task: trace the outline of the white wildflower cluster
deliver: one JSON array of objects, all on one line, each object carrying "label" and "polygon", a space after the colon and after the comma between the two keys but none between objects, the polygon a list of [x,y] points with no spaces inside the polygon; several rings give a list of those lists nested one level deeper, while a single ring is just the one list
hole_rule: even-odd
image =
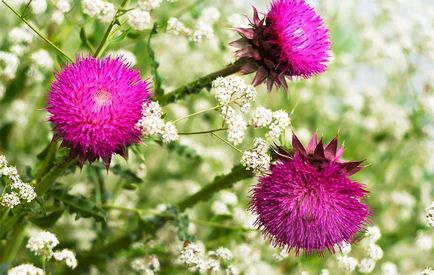
[{"label": "white wildflower cluster", "polygon": [[69,12],[71,9],[71,5],[69,1],[70,0],[51,0],[52,3],[54,7],[51,17],[52,22],[56,24],[61,24],[64,20],[65,14]]},{"label": "white wildflower cluster", "polygon": [[0,52],[0,77],[4,77],[7,79],[12,79],[15,77],[19,64],[19,60],[18,56],[12,53],[1,51]]},{"label": "white wildflower cluster", "polygon": [[279,253],[274,253],[272,256],[273,260],[277,262],[281,262],[289,256],[289,255],[286,249],[282,249]]},{"label": "white wildflower cluster", "polygon": [[349,255],[352,249],[351,244],[344,242],[340,244],[335,246],[335,250],[340,250],[341,253],[337,256],[337,261],[339,269],[345,272],[349,273],[353,272],[357,268],[360,273],[364,274],[368,274],[373,272],[375,268],[377,261],[383,257],[383,250],[376,243],[379,239],[381,237],[381,233],[378,227],[374,226],[369,226],[371,227],[367,227],[365,234],[365,238],[362,242],[362,247],[364,250],[366,256],[360,260],[357,259]]},{"label": "white wildflower cluster", "polygon": [[366,228],[365,237],[362,243],[362,247],[365,249],[366,257],[360,261],[359,266],[359,271],[365,274],[372,273],[375,268],[376,262],[382,258],[384,254],[382,248],[375,243],[381,238],[381,233],[380,229],[376,226],[370,226]]},{"label": "white wildflower cluster", "polygon": [[28,202],[32,201],[36,198],[36,194],[33,187],[27,183],[23,183],[15,167],[8,166],[8,163],[4,155],[0,155],[0,177],[3,176],[7,177],[11,182],[10,186],[10,191],[3,194],[0,200],[0,205],[9,208],[13,208],[21,203],[21,200]]},{"label": "white wildflower cluster", "polygon": [[117,49],[119,50],[109,52],[109,54],[108,55],[113,57],[120,58],[126,63],[132,66],[135,66],[137,62],[137,59],[135,55],[131,52],[124,49]]},{"label": "white wildflower cluster", "polygon": [[430,268],[427,268],[423,270],[418,274],[420,275],[434,275],[434,271],[433,269],[429,267]]},{"label": "white wildflower cluster", "polygon": [[52,258],[56,261],[60,262],[65,261],[66,266],[72,269],[76,268],[78,263],[77,262],[75,254],[71,250],[67,249],[59,250],[54,252],[53,250],[59,243],[58,239],[53,233],[45,231],[37,233],[30,237],[27,243],[26,247],[37,256],[45,257],[43,258],[48,259]]},{"label": "white wildflower cluster", "polygon": [[182,35],[188,37],[191,35],[192,31],[188,28],[186,27],[184,23],[182,23],[179,19],[172,17],[167,21],[167,32],[171,34],[178,35]]},{"label": "white wildflower cluster", "polygon": [[53,254],[53,258],[57,261],[65,261],[66,266],[67,266],[72,269],[75,269],[77,266],[77,260],[75,256],[74,252],[68,249],[64,249],[60,251],[55,251]]},{"label": "white wildflower cluster", "polygon": [[57,238],[53,233],[45,231],[43,231],[31,236],[27,243],[26,247],[37,256],[43,256],[47,258],[51,258],[53,255],[53,248],[57,246],[59,242]]},{"label": "white wildflower cluster", "polygon": [[426,223],[428,227],[434,227],[434,202],[432,202],[430,206],[427,208],[426,209]]},{"label": "white wildflower cluster", "polygon": [[255,138],[254,143],[253,149],[245,151],[242,156],[241,163],[248,170],[252,170],[258,174],[264,174],[268,172],[271,160],[271,157],[267,154],[268,148],[267,143],[261,138]]},{"label": "white wildflower cluster", "polygon": [[31,264],[21,264],[21,265],[14,267],[9,270],[7,274],[10,275],[44,275],[44,271],[40,268],[38,268]]},{"label": "white wildflower cluster", "polygon": [[269,131],[266,135],[267,139],[272,140],[278,138],[287,128],[290,124],[290,120],[289,115],[286,111],[280,110],[273,112],[271,110],[261,107],[259,107],[253,111],[251,115],[250,123],[252,127],[259,128],[268,127]]},{"label": "white wildflower cluster", "polygon": [[290,124],[290,119],[288,113],[282,110],[278,110],[278,111],[273,112],[272,121],[270,125],[267,127],[269,127],[269,131],[266,135],[267,139],[272,140],[278,138],[287,128]]},{"label": "white wildflower cluster", "polygon": [[28,49],[30,44],[33,40],[35,36],[33,32],[28,26],[24,25],[22,25],[22,26],[11,29],[8,34],[8,39],[11,44],[10,47],[10,51],[17,56],[22,56]]},{"label": "white wildflower cluster", "polygon": [[148,10],[141,9],[139,8],[128,12],[126,16],[128,24],[134,29],[140,31],[147,30],[145,29],[150,29],[152,26],[152,19],[150,14]]},{"label": "white wildflower cluster", "polygon": [[131,262],[131,268],[137,272],[141,274],[152,275],[160,270],[160,263],[158,259],[155,255],[153,255],[144,258],[140,258],[136,259]]},{"label": "white wildflower cluster", "polygon": [[358,264],[358,260],[356,258],[346,255],[341,255],[337,257],[338,268],[343,271],[349,273],[353,272],[356,268]]},{"label": "white wildflower cluster", "polygon": [[176,140],[179,138],[176,126],[171,122],[164,122],[162,118],[163,113],[160,106],[157,102],[148,102],[143,104],[142,117],[136,125],[136,127],[142,131],[143,136],[147,137],[148,136],[159,135],[159,133],[162,137],[163,142],[168,143]]},{"label": "white wildflower cluster", "polygon": [[224,106],[222,109],[221,114],[224,118],[227,124],[228,128],[227,133],[227,140],[235,145],[242,143],[245,138],[245,132],[247,128],[247,124],[242,115],[242,114],[237,112],[236,110],[229,106]]},{"label": "white wildflower cluster", "polygon": [[382,275],[397,275],[399,274],[397,266],[392,262],[384,262],[381,267],[381,271]]},{"label": "white wildflower cluster", "polygon": [[164,0],[139,0],[138,3],[139,8],[143,9],[144,10],[151,11],[156,9],[160,7],[160,6],[163,1]]},{"label": "white wildflower cluster", "polygon": [[222,247],[217,248],[216,250],[205,253],[205,250],[202,245],[190,243],[188,243],[183,248],[179,255],[178,261],[183,264],[192,272],[207,273],[216,274],[223,269],[223,266],[226,266],[225,270],[224,270],[226,274],[238,274],[235,268],[228,264],[233,258],[233,253],[229,249]]},{"label": "white wildflower cluster", "polygon": [[53,66],[53,61],[51,57],[47,51],[42,49],[31,54],[30,58],[32,62],[28,72],[27,73],[30,79],[35,82],[41,82],[44,78],[45,73],[51,71]]},{"label": "white wildflower cluster", "polygon": [[195,28],[193,30],[189,28],[182,22],[178,19],[173,17],[167,21],[167,32],[174,35],[183,36],[187,38],[191,41],[195,43],[200,43],[206,40],[212,39],[214,36],[214,31],[212,25],[218,18],[221,14],[214,8],[209,9],[205,9],[200,19],[196,24]]},{"label": "white wildflower cluster", "polygon": [[31,0],[30,6],[34,14],[40,14],[44,13],[47,9],[47,4],[46,0],[33,0],[32,2]]},{"label": "white wildflower cluster", "polygon": [[[240,144],[245,139],[245,132],[247,128],[247,124],[242,114],[249,110],[251,102],[255,101],[256,97],[256,91],[254,87],[246,84],[242,78],[235,76],[229,76],[224,78],[220,77],[213,81],[212,87],[215,92],[215,96],[220,105],[222,105],[221,114],[228,127],[228,140],[232,143],[236,145]],[[232,107],[231,104],[240,106],[240,113]]]},{"label": "white wildflower cluster", "polygon": [[216,215],[230,215],[233,211],[234,205],[235,207],[238,201],[237,195],[233,193],[225,190],[219,193],[218,199],[213,202],[211,206],[211,211]]},{"label": "white wildflower cluster", "polygon": [[95,16],[100,20],[103,22],[111,22],[115,16],[116,14],[116,7],[112,3],[102,0],[82,0],[81,3],[82,3],[83,11],[86,14],[90,16]]}]

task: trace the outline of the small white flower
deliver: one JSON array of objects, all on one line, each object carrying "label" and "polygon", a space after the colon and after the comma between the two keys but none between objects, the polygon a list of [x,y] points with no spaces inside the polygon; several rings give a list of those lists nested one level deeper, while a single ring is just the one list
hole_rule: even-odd
[{"label": "small white flower", "polygon": [[144,117],[140,120],[136,126],[140,129],[142,130],[142,134],[145,136],[149,136],[156,135],[161,133],[165,125],[163,120],[158,117],[151,116],[147,117]]},{"label": "small white flower", "polygon": [[81,1],[83,8],[83,12],[88,15],[92,16],[96,16],[100,14],[104,7],[104,1],[102,0],[83,0]]},{"label": "small white flower", "polygon": [[26,247],[32,252],[39,256],[44,256],[49,258],[51,257],[53,253],[52,249],[57,246],[59,242],[57,238],[53,233],[45,231],[38,233],[31,237],[28,241]]},{"label": "small white flower", "polygon": [[225,271],[225,274],[228,275],[236,275],[240,274],[240,272],[238,268],[236,266],[230,265],[230,267],[229,265]]},{"label": "small white flower", "polygon": [[261,138],[256,138],[254,141],[254,145],[253,149],[245,151],[242,156],[241,163],[248,170],[252,170],[256,173],[260,174],[264,174],[268,172],[271,160],[271,157],[267,153],[267,149],[268,147],[265,141]]},{"label": "small white flower", "polygon": [[208,7],[203,10],[201,15],[200,17],[200,21],[205,22],[211,24],[215,23],[220,18],[220,14],[219,10],[215,7]]},{"label": "small white flower", "polygon": [[142,9],[147,11],[151,11],[160,7],[160,6],[163,1],[161,0],[139,0],[138,2],[138,6]]},{"label": "small white flower", "polygon": [[145,10],[140,9],[136,9],[127,13],[127,17],[128,23],[133,29],[140,31],[151,28],[151,16],[149,12]]},{"label": "small white flower", "polygon": [[52,0],[52,2],[57,9],[58,10],[62,13],[67,13],[71,10],[71,6],[68,0]]},{"label": "small white flower", "polygon": [[53,65],[53,60],[49,54],[46,50],[41,49],[31,54],[30,59],[31,57],[32,63],[32,64],[36,65],[42,69],[47,70],[47,71],[52,69]]},{"label": "small white flower", "polygon": [[381,267],[382,271],[381,274],[384,275],[397,275],[399,274],[398,271],[396,264],[395,264],[391,262],[384,262]]},{"label": "small white flower", "polygon": [[29,202],[33,201],[36,197],[37,195],[33,187],[26,183],[20,182],[15,182],[13,183],[12,184],[12,188],[18,191],[20,198],[28,202]]},{"label": "small white flower", "polygon": [[33,11],[33,13],[37,14],[41,14],[45,12],[47,9],[47,5],[46,0],[33,0],[30,5]]},{"label": "small white flower", "polygon": [[372,259],[376,261],[380,260],[383,256],[383,251],[380,246],[379,246],[375,244],[370,244],[367,249],[367,256]]},{"label": "small white flower", "polygon": [[270,110],[263,107],[259,107],[253,111],[251,116],[250,123],[253,127],[260,128],[265,127],[271,124],[273,117],[273,112]]},{"label": "small white flower", "polygon": [[107,2],[103,2],[102,9],[101,9],[99,14],[98,15],[98,19],[102,20],[101,21],[101,22],[105,22],[107,23],[112,21],[116,14],[116,7],[111,3]]},{"label": "small white flower", "polygon": [[8,275],[44,275],[44,271],[42,269],[38,268],[31,264],[23,264],[12,268],[8,271]]},{"label": "small white flower", "polygon": [[338,248],[335,250],[340,250],[342,254],[349,254],[351,252],[351,248],[352,248],[351,244],[347,242],[342,242]]},{"label": "small white flower", "polygon": [[209,254],[209,255],[218,257],[219,258],[224,261],[229,261],[233,259],[233,255],[231,251],[228,249],[224,247],[219,247],[218,249],[214,251],[210,251]]},{"label": "small white flower", "polygon": [[1,203],[2,206],[6,207],[11,209],[20,204],[20,199],[17,193],[13,192],[9,192],[11,193],[5,193],[2,198]]},{"label": "small white flower", "polygon": [[380,229],[376,226],[370,226],[366,228],[366,230],[365,235],[368,241],[374,243],[381,237],[381,233]]},{"label": "small white flower", "polygon": [[193,42],[198,43],[202,42],[204,40],[208,40],[214,37],[214,32],[211,26],[208,25],[203,22],[198,22],[195,29],[191,35],[190,38]]},{"label": "small white flower", "polygon": [[270,140],[278,138],[281,134],[281,133],[285,131],[288,126],[290,125],[290,121],[288,113],[282,110],[278,110],[278,111],[273,112],[273,117],[272,122],[269,127],[270,131],[267,133],[266,138]]},{"label": "small white flower", "polygon": [[226,204],[220,201],[214,201],[211,206],[211,211],[216,215],[226,215],[230,214],[230,212]]},{"label": "small white flower", "polygon": [[179,261],[187,266],[187,267],[192,268],[195,270],[199,269],[200,266],[204,264],[204,251],[202,247],[196,244],[190,243],[189,242],[183,249],[180,253],[179,257]]},{"label": "small white flower", "polygon": [[372,273],[375,267],[375,261],[371,259],[362,259],[359,264],[359,270],[360,272],[365,274]]},{"label": "small white flower", "polygon": [[17,69],[18,69],[19,62],[19,58],[14,54],[2,51],[0,51],[0,77],[3,76],[7,78],[12,79],[15,77]]},{"label": "small white flower", "polygon": [[176,35],[183,35],[187,36],[191,35],[191,30],[186,27],[179,19],[173,17],[169,19],[167,23],[167,32]]},{"label": "small white flower", "polygon": [[338,256],[337,259],[338,264],[338,268],[344,271],[345,272],[351,273],[352,272],[356,269],[358,262],[355,258],[345,255],[341,256]]},{"label": "small white flower", "polygon": [[210,259],[205,262],[205,269],[211,272],[211,274],[213,274],[217,273],[220,269],[220,264],[217,260],[211,259]]},{"label": "small white flower", "polygon": [[420,275],[434,275],[434,270],[433,272],[432,268],[427,268],[425,269],[418,274]]},{"label": "small white flower", "polygon": [[171,122],[167,122],[162,129],[162,139],[164,143],[168,143],[176,140],[179,138],[178,133],[176,126],[172,123]]},{"label": "small white flower", "polygon": [[31,29],[25,25],[22,26],[13,28],[8,34],[8,38],[11,43],[16,44],[22,44],[27,45],[31,43],[34,37],[34,35]]},{"label": "small white flower", "polygon": [[236,195],[232,192],[226,190],[222,190],[221,192],[220,190],[219,196],[221,201],[228,205],[235,205],[238,203],[238,199]]},{"label": "small white flower", "polygon": [[74,253],[70,250],[66,249],[64,249],[60,251],[55,251],[53,254],[53,258],[57,261],[65,261],[66,265],[72,269],[75,269],[77,266],[77,260]]}]

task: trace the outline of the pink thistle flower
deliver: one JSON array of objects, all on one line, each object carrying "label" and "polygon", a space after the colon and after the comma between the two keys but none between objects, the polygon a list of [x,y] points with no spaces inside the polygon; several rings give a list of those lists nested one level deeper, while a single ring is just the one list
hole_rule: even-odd
[{"label": "pink thistle flower", "polygon": [[258,185],[252,191],[250,209],[258,215],[256,222],[257,226],[269,238],[274,246],[284,247],[288,250],[295,250],[297,254],[302,250],[308,253],[323,253],[326,248],[334,254],[334,245],[341,247],[344,242],[349,243],[361,228],[369,215],[368,207],[360,201],[368,194],[362,184],[353,181],[348,177],[362,169],[360,165],[363,161],[347,162],[342,162],[343,147],[337,147],[337,138],[333,139],[328,145],[324,146],[321,140],[318,144],[316,134],[305,149],[297,137],[293,134],[293,152],[289,153],[280,148],[278,150],[279,160],[271,166],[270,174],[260,178]]},{"label": "pink thistle flower", "polygon": [[315,10],[302,0],[273,0],[268,13],[261,20],[255,7],[253,18],[250,22],[251,28],[235,28],[242,38],[229,44],[240,49],[235,54],[238,59],[248,59],[247,63],[242,67],[241,72],[246,74],[256,72],[253,82],[255,86],[267,81],[268,92],[272,90],[273,84],[277,87],[283,86],[287,90],[286,78],[301,77],[307,78],[325,71],[329,57],[330,45],[328,31],[323,25],[322,19],[316,14]]},{"label": "pink thistle flower", "polygon": [[50,115],[49,119],[55,126],[55,137],[63,140],[62,145],[70,148],[70,158],[79,157],[81,167],[87,159],[90,163],[101,157],[107,169],[110,165],[112,154],[116,153],[126,157],[127,151],[127,146],[140,141],[141,133],[135,126],[142,116],[142,104],[149,101],[149,91],[148,82],[141,80],[139,72],[131,68],[119,58],[109,58],[99,59],[91,57],[82,58],[78,57],[75,63],[66,66],[61,72],[57,74],[48,96],[48,105],[47,109]]}]

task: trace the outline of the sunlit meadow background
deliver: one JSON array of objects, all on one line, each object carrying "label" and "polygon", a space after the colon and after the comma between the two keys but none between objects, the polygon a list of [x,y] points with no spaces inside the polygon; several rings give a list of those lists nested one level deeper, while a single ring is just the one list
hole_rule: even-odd
[{"label": "sunlit meadow background", "polygon": [[[425,210],[434,198],[434,2],[427,0],[404,1],[400,0],[324,0],[309,1],[323,18],[330,31],[333,45],[331,61],[327,72],[308,80],[298,80],[290,83],[288,93],[281,91],[266,92],[265,87],[259,86],[256,106],[292,111],[292,128],[305,143],[315,130],[328,140],[338,133],[346,148],[344,157],[348,159],[366,159],[366,168],[354,177],[370,190],[367,202],[373,211],[370,224],[380,227],[381,237],[377,243],[385,253],[382,259],[378,260],[373,274],[418,274],[425,269],[434,266],[434,231],[425,225]],[[79,260],[78,269],[71,271],[56,263],[50,268],[56,274],[135,274],[133,261],[156,256],[160,264],[159,274],[189,274],[188,270],[178,260],[183,243],[178,239],[178,227],[170,223],[154,235],[141,236],[131,245],[125,246],[121,243],[106,255],[106,251],[94,250],[99,241],[125,234],[147,210],[161,209],[176,202],[211,182],[215,176],[229,171],[240,159],[240,154],[218,140],[205,136],[181,137],[176,146],[163,146],[154,142],[146,142],[126,160],[116,156],[113,165],[124,172],[95,173],[102,165],[87,166],[58,181],[68,187],[70,194],[83,196],[90,202],[95,201],[94,186],[102,180],[107,188],[106,204],[132,209],[145,209],[139,216],[134,212],[106,209],[107,227],[101,230],[101,222],[65,211],[55,225],[44,225],[59,238],[61,245],[75,251]],[[24,179],[36,162],[37,156],[52,138],[52,131],[47,121],[46,98],[54,73],[60,69],[63,61],[53,49],[29,31],[30,38],[20,39],[14,32],[14,28],[23,28],[22,22],[1,3],[0,8],[0,51],[9,52],[21,50],[22,54],[16,61],[17,70],[8,74],[7,69],[15,65],[0,58],[0,150],[18,170]],[[181,0],[174,3],[165,2],[151,13],[152,21],[160,26],[152,41],[164,88],[167,92],[198,77],[214,71],[233,61],[233,49],[227,44],[238,37],[230,28],[247,24],[243,15],[251,15],[251,5],[265,12],[268,1],[227,0],[209,1]],[[224,274],[226,265],[235,266],[241,274],[320,274],[324,268],[332,274],[344,274],[338,267],[336,255],[312,256],[279,255],[280,250],[273,248],[252,225],[255,217],[247,211],[249,191],[255,179],[238,182],[233,188],[216,194],[188,211],[189,223],[181,226],[209,251],[225,246],[234,254],[229,264],[222,264],[219,274]],[[36,15],[30,9],[26,17],[70,56],[89,53],[83,42],[84,33],[92,46],[98,45],[108,24],[93,16],[85,15],[80,1],[70,1],[72,9],[62,17],[51,1],[47,1],[46,11]],[[147,45],[150,27],[143,31],[132,31],[109,46],[108,52],[127,51],[132,53],[144,77],[151,78]],[[200,20],[212,26],[215,35],[196,44],[183,36],[164,32],[169,17],[176,17],[192,30]],[[203,92],[199,95],[166,106],[167,118],[173,119],[216,105],[212,94]],[[196,131],[219,127],[218,113],[210,113],[178,124],[179,131]],[[25,236],[12,265],[28,262],[40,265],[39,259],[31,254],[25,247],[27,236],[39,228],[29,220]],[[350,255],[360,261],[367,252],[356,242]],[[252,131],[245,143],[248,147],[257,133]],[[34,54],[45,49],[53,62],[43,56]],[[6,267],[2,266],[0,273],[4,274]],[[398,273],[392,273],[394,264]]]}]

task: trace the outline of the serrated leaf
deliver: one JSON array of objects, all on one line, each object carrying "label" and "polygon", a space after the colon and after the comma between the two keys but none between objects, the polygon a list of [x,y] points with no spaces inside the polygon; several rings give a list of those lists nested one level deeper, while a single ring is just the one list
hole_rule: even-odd
[{"label": "serrated leaf", "polygon": [[76,214],[80,217],[92,217],[98,221],[105,221],[107,217],[106,211],[102,208],[98,206],[91,200],[82,196],[77,196],[69,194],[66,190],[58,187],[50,190],[50,194],[55,198],[63,203],[71,214]]}]

